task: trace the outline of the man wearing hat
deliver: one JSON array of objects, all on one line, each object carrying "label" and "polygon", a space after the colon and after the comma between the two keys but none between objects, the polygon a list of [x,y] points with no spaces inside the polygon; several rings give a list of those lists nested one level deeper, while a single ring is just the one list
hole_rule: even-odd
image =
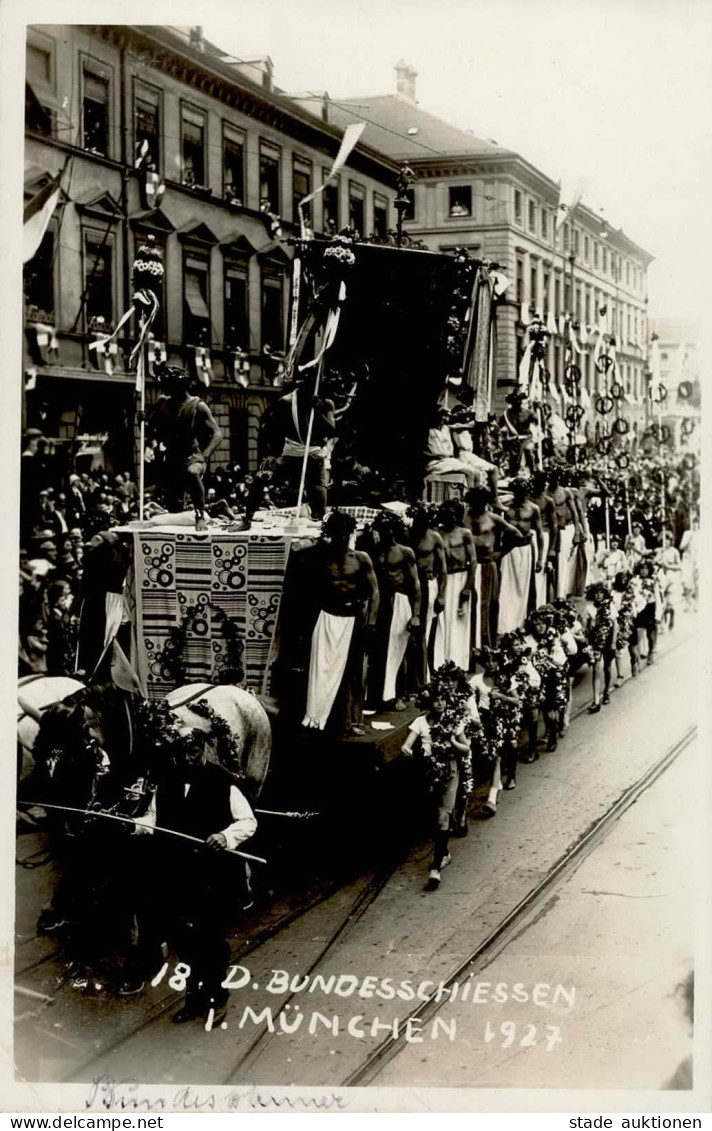
[{"label": "man wearing hat", "polygon": [[154,408],[149,422],[148,433],[161,442],[164,452],[161,475],[166,491],[168,509],[174,513],[184,511],[184,498],[187,491],[195,510],[196,530],[206,530],[204,476],[209,458],[222,440],[222,433],[206,403],[189,393],[190,376],[178,367],[164,366],[155,373],[163,391]]}]

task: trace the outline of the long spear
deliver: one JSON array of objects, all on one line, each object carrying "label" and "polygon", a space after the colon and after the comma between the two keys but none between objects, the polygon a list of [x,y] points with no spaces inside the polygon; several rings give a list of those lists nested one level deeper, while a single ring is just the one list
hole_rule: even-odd
[{"label": "long spear", "polygon": [[[22,801],[18,804],[30,807],[36,806],[42,808],[75,813],[93,817],[115,820],[124,823],[129,823],[135,826],[141,826],[142,822],[129,818],[103,812],[59,805],[36,801]],[[174,830],[155,825],[149,827],[156,831],[175,836],[205,846],[205,841],[191,835]],[[266,859],[236,850],[224,849],[229,854],[234,855],[255,863],[267,864]]]}]

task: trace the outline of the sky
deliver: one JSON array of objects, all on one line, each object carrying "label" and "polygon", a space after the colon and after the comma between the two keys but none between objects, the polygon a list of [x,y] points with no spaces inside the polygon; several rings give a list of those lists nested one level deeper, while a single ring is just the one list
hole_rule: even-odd
[{"label": "sky", "polygon": [[206,37],[241,59],[268,53],[274,62],[276,84],[286,91],[327,90],[332,98],[395,92],[395,64],[402,56],[418,70],[416,98],[421,106],[446,120],[518,152],[555,180],[582,177],[589,181],[584,201],[657,258],[649,273],[650,314],[654,316],[702,317],[708,299],[709,189],[712,168],[712,0],[602,0],[596,3],[577,0],[296,0],[239,0],[229,5],[229,19],[218,6],[201,11]]}]

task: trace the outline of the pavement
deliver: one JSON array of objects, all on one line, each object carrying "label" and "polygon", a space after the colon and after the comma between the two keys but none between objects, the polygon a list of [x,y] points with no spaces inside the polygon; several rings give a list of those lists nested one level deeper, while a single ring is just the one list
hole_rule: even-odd
[{"label": "pavement", "polygon": [[459,1001],[445,1005],[443,1015],[457,1024],[457,1041],[452,1044],[409,1045],[372,1083],[382,1086],[466,1086],[488,1088],[661,1089],[691,1050],[691,1031],[678,988],[693,966],[693,887],[690,864],[695,852],[695,828],[689,820],[691,783],[695,778],[700,744],[693,743],[617,822],[605,839],[521,926],[517,936],[496,959],[475,974],[484,997],[486,985],[563,986],[566,992],[540,1006],[514,1001],[485,1006]]},{"label": "pavement", "polygon": [[[386,1025],[409,1016],[413,1001],[340,994],[308,982],[294,992],[278,992],[283,975],[352,975],[362,990],[365,979],[420,982],[445,980],[632,784],[697,720],[697,648],[694,617],[681,617],[674,633],[662,638],[657,662],[614,693],[610,704],[594,717],[581,713],[557,751],[519,769],[517,791],[504,793],[495,819],[472,818],[468,838],[452,842],[453,859],[437,892],[423,891],[432,844],[426,841],[406,849],[392,873],[366,867],[282,931],[239,960],[250,972],[245,986],[232,993],[225,1028],[206,1033],[199,1025],[171,1026],[160,1013],[175,997],[164,983],[132,1002],[84,997],[57,983],[58,965],[50,958],[37,968],[33,988],[55,993],[56,1003],[18,1037],[17,1057],[26,1078],[90,1080],[101,1071],[150,1083],[271,1083],[334,1086],[342,1083],[384,1039]],[[643,1041],[656,1051],[649,1076],[659,1083],[684,1054],[687,1034],[670,996],[690,960],[692,945],[687,915],[660,900],[670,897],[670,873],[638,843],[618,848],[619,857],[636,848],[624,866],[611,859],[585,880],[586,892],[568,888],[520,938],[527,942],[498,958],[506,972],[496,980],[533,987],[537,982],[576,988],[576,1002],[562,1028],[565,1037],[547,1055],[538,1044],[517,1046],[518,1039],[541,1039],[522,1027],[552,1020],[546,1009],[495,1005],[453,1014],[450,1002],[441,1015],[457,1022],[453,1041],[441,1026],[426,1042],[409,1044],[374,1083],[439,1083],[513,1087],[512,1079],[539,1079],[541,1086],[614,1087],[626,1058],[615,1055],[604,1022],[614,1029],[632,1011],[641,1024],[627,1041]],[[651,853],[674,853],[678,875],[685,874],[691,848],[679,831],[687,816],[685,791],[679,787],[669,808],[661,800],[649,832],[638,829],[638,840],[661,841]],[[494,1022],[512,1021],[518,1027],[509,1049],[501,1048],[509,1029],[485,1043],[480,1030],[484,1014]],[[658,1038],[644,1022],[665,1001],[665,1038]],[[232,936],[233,947],[250,947],[252,926],[248,920]],[[652,949],[637,971],[631,952],[648,938]],[[33,940],[25,909],[26,956],[48,944]],[[613,841],[613,834],[576,873],[575,883]],[[575,691],[580,708],[591,698],[588,677]],[[383,885],[376,900],[359,902],[371,882]],[[312,869],[318,875],[331,851],[324,843]],[[369,813],[360,814],[364,844],[369,838]],[[265,1032],[268,1008],[276,1032]],[[371,1033],[375,1017],[383,1027]],[[667,983],[660,972],[668,964]]]}]

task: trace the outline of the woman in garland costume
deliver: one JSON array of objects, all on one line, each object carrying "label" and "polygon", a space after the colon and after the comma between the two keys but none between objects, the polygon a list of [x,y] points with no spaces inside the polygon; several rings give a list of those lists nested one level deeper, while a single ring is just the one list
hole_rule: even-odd
[{"label": "woman in garland costume", "polygon": [[[597,582],[587,588],[585,595],[588,603],[586,610],[585,627],[588,645],[589,660],[592,668],[593,700],[588,713],[597,713],[603,705],[610,703],[611,668],[616,653],[617,637],[617,627],[611,591],[605,583]],[[601,675],[601,664],[603,668],[603,696],[599,698]]]},{"label": "woman in garland costume", "polygon": [[436,812],[433,861],[426,887],[432,891],[441,883],[441,870],[452,861],[448,846],[451,824],[459,828],[466,819],[466,803],[473,784],[470,738],[473,729],[470,708],[471,690],[464,671],[449,661],[435,672],[430,683],[422,692],[419,700],[426,713],[414,719],[401,751],[408,758],[419,739],[421,762],[425,778],[434,800]]},{"label": "woman in garland costume", "polygon": [[573,686],[573,680],[586,648],[586,637],[575,607],[566,598],[557,598],[551,606],[555,626],[558,631],[561,644],[567,657],[566,702],[559,723],[558,731],[561,737],[565,734],[570,724]]},{"label": "woman in garland costume", "polygon": [[538,641],[523,629],[518,629],[502,639],[502,646],[516,657],[518,662],[517,676],[522,704],[522,715],[523,727],[526,737],[526,753],[519,760],[525,763],[532,763],[539,758],[538,745],[538,731],[539,715],[546,688],[537,660],[541,652]]},{"label": "woman in garland costume", "polygon": [[662,616],[663,602],[657,575],[656,563],[650,557],[640,561],[634,569],[634,576],[637,580],[639,588],[638,611],[635,618],[634,625],[636,630],[639,654],[643,655],[641,646],[643,639],[647,637],[647,661],[649,666],[654,662],[657,646],[658,626]]},{"label": "woman in garland costume", "polygon": [[[509,650],[507,646],[510,642],[504,636],[498,650],[483,650],[478,659],[484,666],[484,677],[476,676],[471,683],[476,687],[486,688],[490,707],[485,711],[480,707],[483,723],[489,742],[491,758],[496,761],[488,807],[496,785],[507,790],[515,789],[518,745],[522,722],[523,686],[519,649]],[[498,768],[503,773],[503,779],[499,777]]]},{"label": "woman in garland costume", "polygon": [[518,704],[517,698],[504,695],[496,686],[499,661],[498,654],[495,650],[486,647],[473,654],[473,658],[484,670],[468,676],[468,682],[477,707],[482,728],[473,738],[473,750],[489,766],[490,786],[488,797],[483,806],[483,814],[487,816],[496,816],[498,797],[502,789],[501,768],[501,743],[497,728],[497,712],[492,713],[492,704],[497,701],[508,703],[515,708]]},{"label": "woman in garland costume", "polygon": [[611,588],[614,612],[617,624],[617,633],[615,659],[617,678],[616,685],[620,686],[622,679],[621,655],[628,647],[632,674],[636,676],[638,663],[637,652],[637,632],[634,628],[636,609],[636,588],[630,575],[626,572],[620,571],[614,577]]}]

